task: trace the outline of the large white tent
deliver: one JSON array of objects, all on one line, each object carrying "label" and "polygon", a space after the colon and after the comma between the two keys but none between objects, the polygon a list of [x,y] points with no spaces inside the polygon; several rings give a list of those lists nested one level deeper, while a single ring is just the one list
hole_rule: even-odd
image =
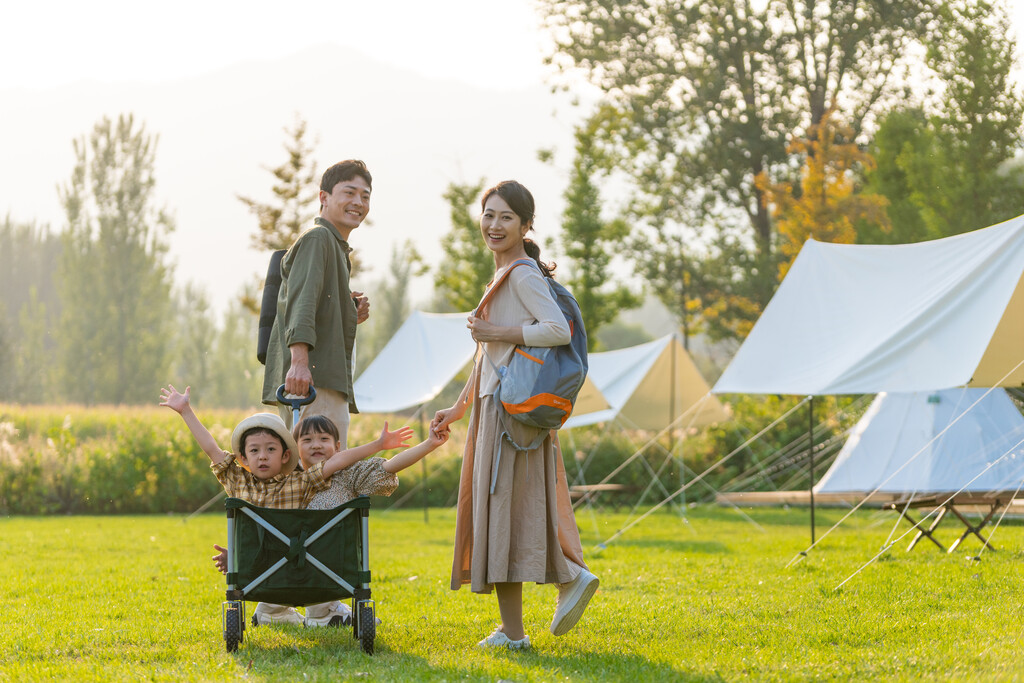
[{"label": "large white tent", "polygon": [[565,425],[565,429],[618,419],[628,427],[657,431],[675,423],[680,427],[698,427],[728,419],[730,415],[715,396],[709,394],[710,389],[676,335],[671,334],[650,342],[627,348],[590,354],[590,376],[609,404],[608,409],[597,411],[577,410]]},{"label": "large white tent", "polygon": [[991,227],[934,241],[903,245],[846,245],[807,241],[781,285],[715,387],[714,393],[760,393],[811,395],[928,391],[957,386],[1020,386],[1024,379],[1024,225],[1024,216]]},{"label": "large white tent", "polygon": [[935,392],[879,393],[853,429],[833,464],[814,488],[815,494],[873,493],[910,495],[931,493],[1012,491],[1018,488],[1024,475],[1024,417],[1002,389],[958,388]]}]

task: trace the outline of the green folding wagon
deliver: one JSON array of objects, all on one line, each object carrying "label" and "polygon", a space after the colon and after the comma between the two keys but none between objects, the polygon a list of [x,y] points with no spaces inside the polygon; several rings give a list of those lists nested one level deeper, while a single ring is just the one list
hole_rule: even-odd
[{"label": "green folding wagon", "polygon": [[360,497],[329,510],[277,509],[259,507],[237,498],[228,498],[225,503],[228,521],[227,586],[226,599],[222,607],[223,634],[228,652],[236,651],[244,638],[246,601],[298,606],[351,598],[353,635],[366,653],[372,654],[376,630],[375,603],[371,600],[368,537],[369,497]]}]

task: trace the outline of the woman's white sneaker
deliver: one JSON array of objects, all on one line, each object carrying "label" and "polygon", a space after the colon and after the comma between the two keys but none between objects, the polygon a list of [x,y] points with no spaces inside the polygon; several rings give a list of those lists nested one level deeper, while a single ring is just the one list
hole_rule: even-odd
[{"label": "woman's white sneaker", "polygon": [[573,581],[560,585],[554,616],[549,631],[556,636],[561,636],[574,627],[581,617],[591,599],[599,586],[599,579],[586,569],[581,569],[581,571]]},{"label": "woman's white sneaker", "polygon": [[510,640],[499,626],[491,635],[478,642],[478,647],[486,648],[493,647],[504,647],[510,649],[530,649],[530,644],[529,637],[525,635],[521,640]]}]

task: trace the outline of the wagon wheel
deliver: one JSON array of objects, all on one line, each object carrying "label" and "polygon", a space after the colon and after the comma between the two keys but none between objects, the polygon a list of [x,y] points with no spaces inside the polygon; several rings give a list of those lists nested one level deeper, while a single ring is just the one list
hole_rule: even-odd
[{"label": "wagon wheel", "polygon": [[360,603],[357,608],[358,610],[358,617],[355,621],[359,624],[357,634],[363,651],[370,655],[373,655],[376,628],[375,617],[373,607],[370,603]]},{"label": "wagon wheel", "polygon": [[224,615],[224,636],[226,647],[226,651],[229,653],[237,651],[238,647],[242,640],[243,627],[241,613],[239,602],[231,602],[227,604]]}]

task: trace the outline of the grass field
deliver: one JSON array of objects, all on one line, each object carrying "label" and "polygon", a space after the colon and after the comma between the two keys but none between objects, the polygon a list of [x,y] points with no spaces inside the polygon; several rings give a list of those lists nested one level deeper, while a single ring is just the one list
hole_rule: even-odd
[{"label": "grass field", "polygon": [[[977,556],[980,544],[970,540],[953,556],[923,544],[908,554],[906,538],[837,591],[835,587],[875,555],[893,527],[894,515],[868,511],[857,512],[796,566],[785,566],[808,543],[807,510],[760,509],[747,511],[760,527],[726,508],[690,508],[685,519],[669,512],[654,514],[600,552],[594,547],[624,525],[625,515],[608,512],[577,513],[591,567],[602,579],[601,588],[579,626],[560,639],[547,633],[556,591],[547,585],[524,588],[526,625],[535,649],[524,653],[479,651],[474,644],[498,623],[495,598],[448,590],[454,511],[433,509],[425,525],[422,511],[374,512],[371,516],[373,593],[381,619],[374,657],[362,654],[349,629],[250,628],[238,653],[226,654],[219,625],[224,583],[209,561],[213,543],[225,540],[225,521],[221,513],[197,516],[11,517],[0,519],[0,592],[3,608],[0,632],[0,680],[319,681],[499,681],[968,680],[1024,680],[1022,586],[1024,527],[1003,522],[992,540],[999,550]],[[836,510],[818,512],[819,534],[841,515]],[[948,543],[954,532],[952,524],[939,528]]]}]

